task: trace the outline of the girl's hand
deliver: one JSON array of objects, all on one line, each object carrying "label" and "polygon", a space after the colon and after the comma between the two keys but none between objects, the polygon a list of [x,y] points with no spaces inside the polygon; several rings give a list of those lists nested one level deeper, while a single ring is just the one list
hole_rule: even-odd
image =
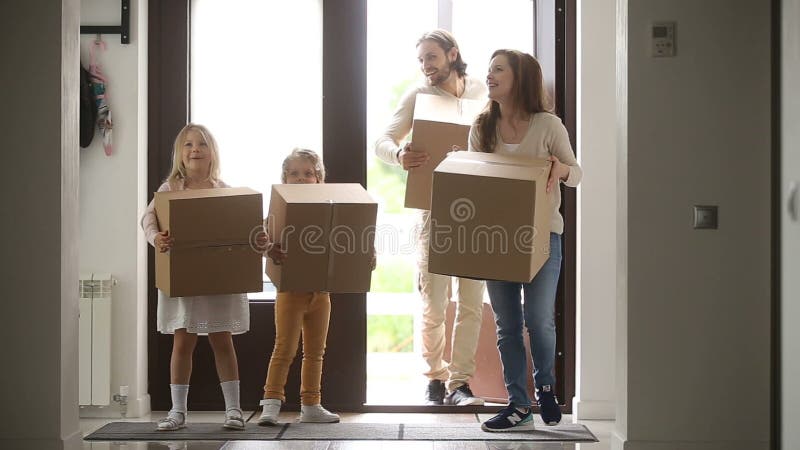
[{"label": "girl's hand", "polygon": [[370,262],[370,270],[373,271],[375,270],[377,261],[376,258],[376,253],[374,249],[373,250]]},{"label": "girl's hand", "polygon": [[170,250],[174,243],[174,239],[169,236],[169,229],[164,231],[160,232],[155,236],[154,243],[155,248],[160,252],[164,253]]},{"label": "girl's hand", "polygon": [[254,241],[255,250],[261,253],[265,253],[268,249],[270,241],[269,237],[265,231],[262,230],[255,234],[255,243]]},{"label": "girl's hand", "polygon": [[546,188],[546,192],[550,193],[560,180],[565,180],[569,176],[570,170],[569,166],[560,162],[555,156],[551,155],[548,159],[552,162],[550,173]]},{"label": "girl's hand", "polygon": [[267,256],[277,265],[281,265],[288,257],[286,251],[282,250],[280,243],[275,243],[268,246],[267,251]]}]

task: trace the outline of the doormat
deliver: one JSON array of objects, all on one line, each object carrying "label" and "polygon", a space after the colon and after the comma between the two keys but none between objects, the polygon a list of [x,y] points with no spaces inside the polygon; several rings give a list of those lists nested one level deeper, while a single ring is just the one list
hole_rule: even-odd
[{"label": "doormat", "polygon": [[218,423],[188,423],[186,428],[171,432],[156,431],[156,423],[146,422],[112,422],[84,438],[89,441],[178,441],[201,440],[207,441],[262,440],[369,441],[387,440],[394,441],[510,441],[579,442],[597,442],[598,440],[588,428],[581,424],[566,423],[554,426],[542,426],[530,431],[484,432],[477,423],[388,424],[380,423],[346,423],[326,424],[304,423],[287,423],[266,427],[248,423],[243,431],[226,430]]}]

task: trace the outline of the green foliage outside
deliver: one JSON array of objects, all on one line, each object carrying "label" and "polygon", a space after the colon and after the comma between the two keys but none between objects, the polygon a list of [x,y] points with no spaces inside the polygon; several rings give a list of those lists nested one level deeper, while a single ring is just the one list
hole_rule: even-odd
[{"label": "green foliage outside", "polygon": [[371,283],[371,291],[385,293],[412,293],[414,290],[414,270],[413,265],[409,258],[403,257],[379,256],[376,269],[373,273]]},{"label": "green foliage outside", "polygon": [[369,315],[367,319],[367,352],[413,352],[413,317],[410,315]]}]

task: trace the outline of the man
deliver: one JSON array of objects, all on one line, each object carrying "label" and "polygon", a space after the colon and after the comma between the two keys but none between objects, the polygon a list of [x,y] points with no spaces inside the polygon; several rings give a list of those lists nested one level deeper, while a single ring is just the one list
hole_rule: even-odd
[{"label": "man", "polygon": [[[468,383],[475,370],[475,354],[480,330],[484,284],[480,281],[461,278],[457,279],[457,308],[452,339],[451,363],[447,364],[443,359],[445,344],[445,314],[448,303],[447,292],[451,282],[451,277],[428,272],[428,246],[430,235],[430,211],[422,211],[420,229],[418,270],[419,274],[418,287],[424,304],[422,338],[423,356],[428,366],[425,374],[429,380],[426,392],[426,405],[483,405],[483,399],[474,396]],[[411,141],[400,147],[400,142],[411,132],[416,95],[420,93],[480,100],[487,100],[487,89],[483,81],[466,75],[466,67],[454,37],[446,30],[434,30],[423,35],[417,43],[418,59],[422,71],[426,78],[425,83],[411,89],[403,96],[390,124],[374,146],[378,157],[387,163],[400,165],[405,171],[428,163],[429,155],[424,152],[414,152]]]}]

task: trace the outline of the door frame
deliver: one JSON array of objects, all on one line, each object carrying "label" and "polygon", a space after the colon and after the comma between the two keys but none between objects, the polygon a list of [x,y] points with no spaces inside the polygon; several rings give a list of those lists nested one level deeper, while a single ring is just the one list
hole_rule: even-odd
[{"label": "door frame", "polygon": [[[366,187],[367,0],[323,1],[323,156],[329,182],[356,182]],[[148,202],[170,170],[172,145],[175,135],[190,119],[190,0],[148,0]],[[327,360],[348,368],[340,371],[329,363],[323,375],[326,404],[335,409],[349,411],[431,412],[431,408],[424,406],[366,406],[366,294],[334,294]],[[576,275],[576,195],[574,189],[566,189],[562,197],[562,213],[565,219],[564,254],[556,311],[556,328],[562,330],[557,339],[556,373],[562,412],[571,413],[575,391]],[[576,0],[537,0],[537,11],[540,4],[553,11],[556,31],[554,75],[556,112],[564,122],[577,156],[576,137]],[[157,289],[150,284],[148,291],[148,379],[152,410],[167,410],[170,406],[168,371],[162,369],[169,360],[172,337],[156,332]],[[273,323],[274,298],[251,302],[251,332],[234,337],[240,361],[264,360],[264,374],[275,336],[255,331],[260,323]],[[216,381],[211,354],[205,342],[199,342],[192,382],[191,409],[212,410],[222,409],[222,398],[214,386]],[[256,409],[262,386],[258,378],[241,371],[243,409]],[[296,394],[299,377],[299,364],[292,364],[287,389],[287,410],[299,409],[299,398]],[[262,352],[243,351],[240,343],[257,338]],[[154,280],[154,251],[148,245],[148,280]],[[436,408],[437,412],[455,412],[445,408]],[[548,40],[536,36],[538,44]],[[325,389],[325,385],[336,386],[335,390]],[[498,408],[487,407],[488,412]]]}]

